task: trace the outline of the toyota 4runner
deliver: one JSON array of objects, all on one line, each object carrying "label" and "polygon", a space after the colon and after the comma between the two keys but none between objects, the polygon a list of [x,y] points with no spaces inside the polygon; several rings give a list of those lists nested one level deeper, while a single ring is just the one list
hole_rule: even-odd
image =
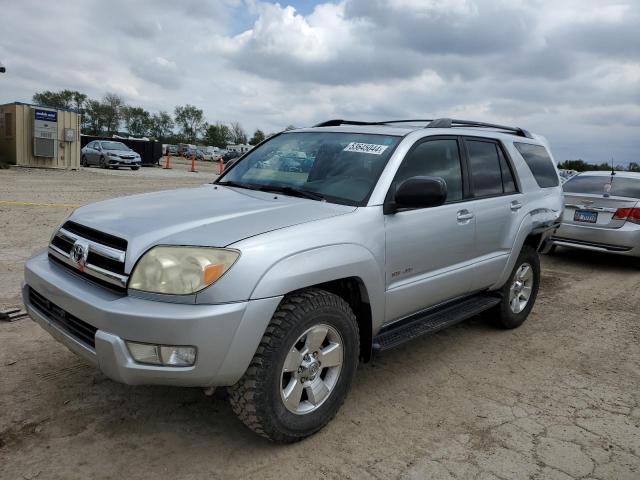
[{"label": "toyota 4runner", "polygon": [[519,128],[450,119],[378,122],[329,121],[310,128],[288,131],[271,137],[238,160],[213,184],[109,200],[78,208],[55,232],[47,250],[26,263],[23,299],[31,317],[60,342],[120,383],[210,387],[228,386],[233,410],[250,429],[277,442],[294,442],[318,431],[334,416],[349,391],[358,363],[418,336],[439,330],[483,312],[503,329],[521,326],[534,306],[540,279],[539,252],[558,223],[564,208],[557,170],[544,139]]}]

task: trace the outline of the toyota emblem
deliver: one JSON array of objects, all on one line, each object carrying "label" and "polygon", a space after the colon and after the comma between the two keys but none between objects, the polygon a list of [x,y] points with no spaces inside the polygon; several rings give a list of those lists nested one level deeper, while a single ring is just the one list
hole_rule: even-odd
[{"label": "toyota emblem", "polygon": [[86,261],[88,254],[88,245],[83,243],[77,240],[74,244],[70,254],[71,259],[75,262],[79,270],[83,272]]}]

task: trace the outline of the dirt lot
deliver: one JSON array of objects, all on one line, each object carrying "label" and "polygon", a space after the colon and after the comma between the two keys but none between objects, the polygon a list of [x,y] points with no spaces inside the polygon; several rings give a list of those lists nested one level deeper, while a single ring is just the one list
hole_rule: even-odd
[{"label": "dirt lot", "polygon": [[[193,479],[259,478],[263,479],[316,478],[543,479],[593,478],[598,479],[640,479],[640,269],[625,259],[562,250],[543,258],[543,280],[537,304],[527,323],[515,331],[499,331],[476,319],[433,336],[422,338],[360,367],[353,390],[335,420],[318,435],[293,446],[275,446],[253,435],[234,417],[221,389],[210,399],[198,389],[131,387],[114,383],[61,346],[29,319],[0,324],[0,479],[170,478]],[[6,202],[81,204],[120,195],[203,183],[213,176],[206,170],[194,175],[181,166],[170,172],[158,169],[112,172],[91,169],[72,173],[16,169],[0,171],[0,306],[18,305],[23,261],[46,245],[53,228],[71,212],[71,208],[19,204]]]}]

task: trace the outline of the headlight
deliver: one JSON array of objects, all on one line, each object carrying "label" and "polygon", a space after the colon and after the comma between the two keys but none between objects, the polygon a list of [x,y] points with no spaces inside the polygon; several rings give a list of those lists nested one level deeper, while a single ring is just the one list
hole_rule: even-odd
[{"label": "headlight", "polygon": [[159,246],[151,249],[141,258],[134,269],[129,282],[129,288],[153,293],[176,294],[192,294],[205,288],[217,281],[235,262],[240,255],[239,251],[227,249],[198,247],[181,247]]}]

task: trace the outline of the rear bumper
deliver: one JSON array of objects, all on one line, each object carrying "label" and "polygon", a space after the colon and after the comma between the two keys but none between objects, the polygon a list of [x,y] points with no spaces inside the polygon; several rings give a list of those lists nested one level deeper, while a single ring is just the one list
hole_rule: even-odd
[{"label": "rear bumper", "polygon": [[562,223],[551,239],[554,245],[588,250],[604,252],[637,257],[640,257],[640,225],[635,224],[627,221],[621,228],[601,228],[585,225],[579,225]]},{"label": "rear bumper", "polygon": [[[115,294],[84,279],[49,261],[45,253],[28,260],[25,269],[25,283],[23,287],[23,300],[31,318],[72,351],[96,366],[112,379],[127,384],[154,384],[184,386],[213,386],[232,385],[243,375],[281,298],[277,297],[243,302],[213,305],[176,304],[147,300]],[[196,365],[189,367],[165,367],[137,363],[130,355],[125,340],[156,344],[197,346]],[[96,329],[94,347],[72,333],[58,320],[38,307],[30,298],[30,288],[69,314]]]}]

